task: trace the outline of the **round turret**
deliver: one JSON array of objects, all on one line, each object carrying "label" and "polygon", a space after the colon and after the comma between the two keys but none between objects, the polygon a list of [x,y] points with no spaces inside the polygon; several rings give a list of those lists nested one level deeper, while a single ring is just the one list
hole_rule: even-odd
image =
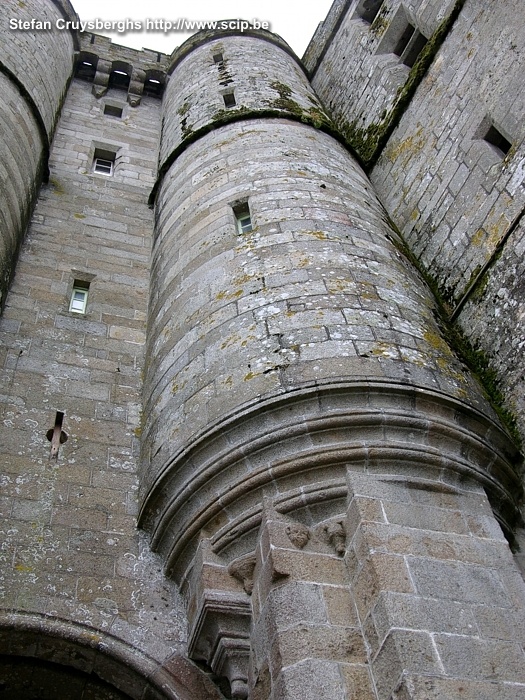
[{"label": "round turret", "polygon": [[75,16],[69,1],[29,0],[22,2],[6,0],[0,4],[1,33],[0,50],[0,77],[3,97],[0,112],[2,135],[0,142],[0,159],[4,172],[0,180],[0,198],[4,204],[0,216],[2,235],[0,246],[0,305],[3,304],[17,253],[32,209],[34,198],[42,179],[47,173],[47,161],[50,143],[73,66],[75,45],[71,31],[56,29]]},{"label": "round turret", "polygon": [[[515,454],[478,387],[448,347],[436,322],[433,296],[399,250],[400,243],[360,166],[333,137],[285,106],[280,112],[268,111],[269,103],[319,107],[295,59],[281,45],[262,36],[204,36],[175,64],[165,103],[161,174],[156,195],[156,237],[153,253],[145,401],[143,503],[141,520],[179,581],[191,562],[198,539],[204,532],[217,552],[231,560],[253,550],[263,499],[268,497],[283,513],[305,508],[319,521],[340,513],[347,494],[347,469],[439,480],[444,471],[481,480],[500,507],[500,518],[512,520],[516,513],[512,492],[519,487],[510,465]],[[235,94],[234,119],[213,121],[225,88]]]}]

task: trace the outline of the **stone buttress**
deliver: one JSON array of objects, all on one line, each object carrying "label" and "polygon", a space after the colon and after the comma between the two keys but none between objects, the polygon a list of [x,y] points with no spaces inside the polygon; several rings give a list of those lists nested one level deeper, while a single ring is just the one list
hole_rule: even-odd
[{"label": "stone buttress", "polygon": [[292,52],[277,36],[263,33],[200,33],[175,53],[164,101],[159,177],[152,196],[156,212],[145,380],[141,525],[150,533],[152,547],[164,557],[166,571],[180,586],[188,605],[190,656],[228,679],[232,697],[256,700],[458,698],[509,698],[525,697],[525,677],[517,608],[525,601],[523,586],[500,526],[509,534],[519,514],[518,454],[475,381],[448,346],[439,327],[433,296],[400,251],[400,242],[364,173],[339,140]]}]

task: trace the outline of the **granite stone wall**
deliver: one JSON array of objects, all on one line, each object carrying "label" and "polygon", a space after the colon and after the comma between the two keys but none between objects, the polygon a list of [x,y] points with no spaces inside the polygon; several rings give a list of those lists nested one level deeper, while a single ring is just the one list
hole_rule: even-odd
[{"label": "granite stone wall", "polygon": [[[397,227],[449,306],[449,313],[475,349],[481,350],[496,373],[509,410],[515,414],[522,437],[525,433],[525,417],[520,397],[523,393],[523,361],[520,346],[524,336],[519,256],[522,245],[522,216],[525,194],[523,186],[523,150],[525,105],[523,101],[524,23],[513,2],[504,2],[490,8],[468,0],[460,3],[422,3],[416,8],[405,2],[403,12],[430,40],[419,61],[411,68],[404,64],[402,55],[380,53],[381,41],[393,30],[400,3],[388,1],[382,3],[375,19],[370,24],[362,20],[362,3],[335,4],[324,28],[306,53],[306,61],[313,73],[313,85],[354,148],[368,162],[372,182]],[[500,274],[505,277],[505,284],[499,284]],[[503,260],[510,265],[508,274]]]}]

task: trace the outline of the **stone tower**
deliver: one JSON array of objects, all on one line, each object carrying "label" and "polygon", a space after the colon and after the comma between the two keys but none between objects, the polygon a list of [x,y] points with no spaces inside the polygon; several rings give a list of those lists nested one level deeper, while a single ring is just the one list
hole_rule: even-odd
[{"label": "stone tower", "polygon": [[[282,39],[262,30],[201,32],[169,56],[114,46],[108,39],[73,32],[7,33],[3,79],[10,83],[15,103],[42,144],[30,173],[18,156],[14,108],[4,144],[25,185],[24,199],[5,189],[10,212],[21,202],[10,248],[5,249],[5,270],[12,269],[28,215],[36,205],[1,320],[3,496],[1,683],[7,698],[135,698],[289,700],[525,699],[523,660],[525,586],[509,547],[520,521],[520,454],[477,379],[452,350],[442,310],[417,268],[361,165],[348,147],[338,104],[332,119],[312,88],[311,76]],[[364,28],[381,18],[382,3],[353,2],[344,11],[336,2],[325,28],[323,51],[309,50],[320,91],[327,93],[324,56],[335,49],[346,18]],[[58,62],[45,100],[36,77],[41,67],[31,59],[30,42],[48,41],[47,60]],[[49,0],[43,10],[23,2],[26,15],[75,18],[72,6]]]}]

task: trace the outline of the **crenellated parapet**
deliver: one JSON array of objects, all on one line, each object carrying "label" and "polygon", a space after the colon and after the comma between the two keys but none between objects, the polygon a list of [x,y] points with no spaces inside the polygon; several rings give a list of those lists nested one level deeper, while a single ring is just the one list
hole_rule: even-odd
[{"label": "crenellated parapet", "polygon": [[81,50],[76,58],[75,77],[93,83],[92,92],[98,98],[105,96],[111,91],[124,92],[131,107],[139,107],[143,95],[162,98],[167,82],[167,70],[168,56],[147,49],[140,51],[113,44],[111,40],[99,35],[89,34],[81,38]]}]

